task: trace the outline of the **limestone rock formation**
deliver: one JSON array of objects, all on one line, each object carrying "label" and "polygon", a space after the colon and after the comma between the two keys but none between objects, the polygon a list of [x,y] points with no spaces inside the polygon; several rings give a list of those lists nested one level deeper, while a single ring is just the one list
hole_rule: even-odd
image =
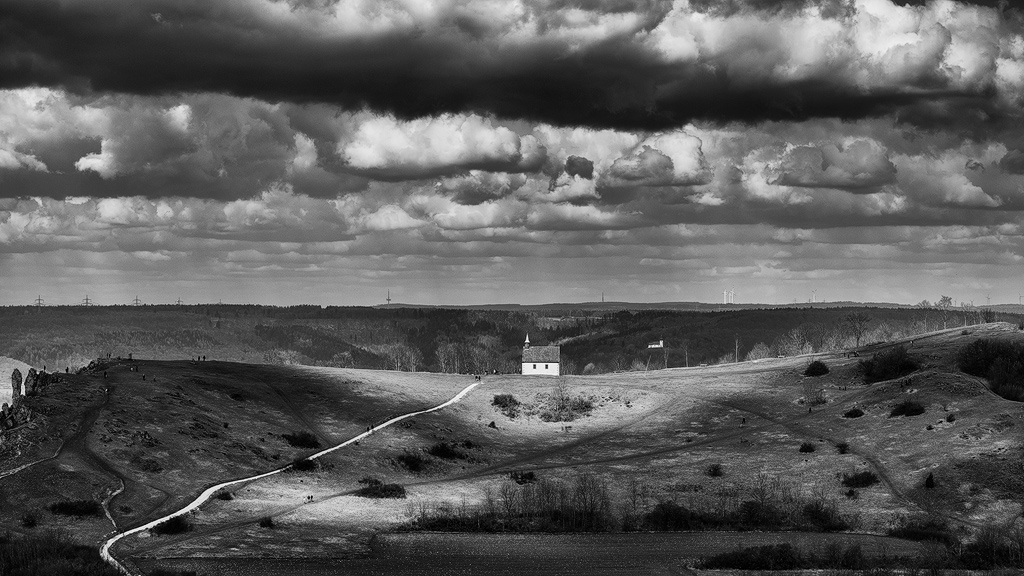
[{"label": "limestone rock formation", "polygon": [[21,372],[18,369],[14,369],[12,375],[12,387],[13,393],[12,398],[12,402],[16,402],[16,399],[22,396],[22,387],[23,381]]}]

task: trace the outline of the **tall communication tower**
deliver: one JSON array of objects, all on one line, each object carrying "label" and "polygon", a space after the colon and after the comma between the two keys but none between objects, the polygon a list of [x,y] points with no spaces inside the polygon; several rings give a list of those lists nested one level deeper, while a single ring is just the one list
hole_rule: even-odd
[{"label": "tall communication tower", "polygon": [[392,301],[392,300],[390,296],[390,291],[388,288],[386,302],[389,307]]}]

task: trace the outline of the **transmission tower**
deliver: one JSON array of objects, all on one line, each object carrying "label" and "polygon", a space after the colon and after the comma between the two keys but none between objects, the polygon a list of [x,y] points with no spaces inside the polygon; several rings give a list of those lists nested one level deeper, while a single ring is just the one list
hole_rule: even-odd
[{"label": "transmission tower", "polygon": [[139,306],[143,303],[142,302],[137,295],[132,302],[133,305],[135,306]]},{"label": "transmission tower", "polygon": [[389,307],[392,301],[392,300],[390,296],[390,290],[388,290],[387,295],[386,302]]},{"label": "transmission tower", "polygon": [[82,302],[83,307],[84,306],[89,306],[93,305],[93,303],[87,294]]},{"label": "transmission tower", "polygon": [[44,304],[44,300],[41,297],[41,295],[37,295],[37,299],[34,300],[34,304],[36,305],[37,309],[42,308],[40,307]]},{"label": "transmission tower", "polygon": [[180,297],[176,300],[175,304],[179,306],[180,306],[184,303],[183,302]]}]

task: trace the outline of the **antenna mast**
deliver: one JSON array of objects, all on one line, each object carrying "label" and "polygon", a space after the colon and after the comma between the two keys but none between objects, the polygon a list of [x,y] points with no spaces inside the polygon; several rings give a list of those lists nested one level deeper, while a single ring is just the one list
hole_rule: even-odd
[{"label": "antenna mast", "polygon": [[386,302],[389,307],[392,301],[392,300],[390,296],[390,291],[388,288]]}]

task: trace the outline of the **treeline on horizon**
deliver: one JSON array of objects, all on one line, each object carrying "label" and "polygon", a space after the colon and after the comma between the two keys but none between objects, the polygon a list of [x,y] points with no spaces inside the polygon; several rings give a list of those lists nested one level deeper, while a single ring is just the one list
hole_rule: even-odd
[{"label": "treeline on horizon", "polygon": [[[79,366],[108,352],[115,355],[133,352],[140,358],[179,359],[202,354],[214,359],[247,362],[459,373],[514,373],[520,370],[522,342],[528,333],[533,345],[561,344],[564,374],[590,374],[719,363],[814,352],[833,352],[872,342],[889,341],[926,332],[996,320],[1020,323],[1022,315],[961,308],[784,307],[719,311],[626,310],[611,312],[576,309],[542,313],[519,310],[464,309],[233,305],[90,307],[0,307],[0,322],[17,328],[0,333],[0,353],[38,366]],[[858,314],[866,318],[859,336],[848,318]],[[649,342],[664,341],[664,349],[648,349]]]}]

